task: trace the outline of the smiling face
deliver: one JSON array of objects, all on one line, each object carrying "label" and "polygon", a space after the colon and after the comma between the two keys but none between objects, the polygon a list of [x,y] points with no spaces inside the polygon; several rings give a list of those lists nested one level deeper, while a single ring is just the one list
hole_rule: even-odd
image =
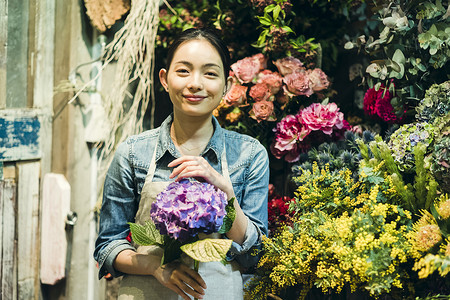
[{"label": "smiling face", "polygon": [[231,80],[224,77],[223,63],[217,49],[204,39],[195,39],[181,43],[175,52],[171,63],[168,70],[162,69],[159,74],[160,79],[163,86],[169,94],[171,100],[174,108],[174,114],[178,116],[184,115],[189,116],[211,116],[213,111],[219,104],[223,95],[226,90],[226,84]]}]

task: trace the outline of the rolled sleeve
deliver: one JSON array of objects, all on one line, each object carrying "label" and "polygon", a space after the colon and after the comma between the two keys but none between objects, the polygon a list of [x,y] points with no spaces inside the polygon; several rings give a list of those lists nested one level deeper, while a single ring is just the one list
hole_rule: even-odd
[{"label": "rolled sleeve", "polygon": [[113,277],[118,277],[123,275],[123,273],[114,269],[113,265],[114,261],[117,256],[120,252],[129,249],[135,251],[137,250],[126,240],[116,240],[107,245],[102,252],[98,260],[99,266],[99,280],[109,272]]},{"label": "rolled sleeve", "polygon": [[261,249],[261,232],[259,228],[247,217],[248,222],[247,229],[245,234],[244,241],[241,245],[233,241],[230,249],[227,255],[227,261],[231,261],[235,259],[243,268],[248,268],[256,264],[258,260],[258,256],[257,251],[252,251]]}]

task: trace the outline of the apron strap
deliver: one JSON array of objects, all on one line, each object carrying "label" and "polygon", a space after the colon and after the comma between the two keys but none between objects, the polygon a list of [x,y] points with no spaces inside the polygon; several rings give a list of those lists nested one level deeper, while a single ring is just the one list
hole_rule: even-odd
[{"label": "apron strap", "polygon": [[151,182],[153,178],[154,174],[156,170],[156,154],[159,142],[159,135],[158,138],[151,161],[150,160],[150,164],[147,175],[146,174],[146,179],[145,181]]}]

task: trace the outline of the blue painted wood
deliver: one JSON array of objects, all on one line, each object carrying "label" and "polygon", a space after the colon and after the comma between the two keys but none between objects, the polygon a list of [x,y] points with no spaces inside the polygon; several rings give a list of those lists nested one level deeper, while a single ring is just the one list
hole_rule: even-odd
[{"label": "blue painted wood", "polygon": [[13,114],[10,116],[0,115],[0,161],[16,161],[33,159],[37,159],[41,157],[40,142],[40,134],[41,126],[39,118],[35,115],[28,116],[19,114]]}]

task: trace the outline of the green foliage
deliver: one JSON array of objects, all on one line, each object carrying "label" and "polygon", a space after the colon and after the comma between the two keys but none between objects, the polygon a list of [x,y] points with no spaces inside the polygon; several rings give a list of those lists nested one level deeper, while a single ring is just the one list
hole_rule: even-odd
[{"label": "green foliage", "polygon": [[446,79],[449,67],[448,60],[450,56],[450,30],[448,13],[439,0],[435,1],[416,1],[390,0],[388,1],[376,1],[375,9],[379,16],[379,33],[374,32],[374,36],[367,37],[363,35],[345,45],[346,49],[358,48],[371,58],[372,62],[366,69],[369,85],[373,86],[377,82],[383,81],[388,88],[393,90],[400,101],[393,103],[398,114],[403,112],[405,103],[414,107],[417,100],[421,99],[425,90],[429,88],[432,84]]},{"label": "green foliage", "polygon": [[436,197],[437,193],[437,184],[430,172],[429,167],[424,158],[427,150],[426,145],[419,143],[414,147],[412,147],[412,153],[414,161],[414,168],[411,174],[404,173],[399,167],[404,163],[393,159],[397,152],[390,150],[387,143],[378,136],[369,146],[373,157],[368,156],[363,156],[361,163],[361,167],[369,166],[370,167],[378,166],[383,162],[380,171],[386,172],[391,176],[393,185],[401,200],[400,205],[417,214],[423,209],[428,210]]},{"label": "green foliage", "polygon": [[436,141],[432,153],[431,165],[431,169],[432,173],[436,179],[439,183],[441,188],[444,192],[450,193],[450,115],[448,112],[445,117],[437,118],[435,122],[436,126]]},{"label": "green foliage", "polygon": [[235,197],[231,197],[233,198],[229,199],[227,204],[225,208],[226,212],[226,214],[223,221],[223,224],[219,230],[218,233],[223,234],[227,233],[231,228],[236,217],[236,211],[234,207],[234,205]]},{"label": "green foliage", "polygon": [[434,122],[436,118],[443,117],[450,113],[450,81],[446,81],[440,84],[433,84],[430,88],[426,90],[424,98],[420,102],[416,108],[416,117],[418,121],[424,121],[432,123]]},{"label": "green foliage", "polygon": [[144,225],[129,222],[130,229],[132,236],[133,241],[140,245],[148,246],[149,245],[162,245],[164,242],[163,236],[161,236],[158,230],[155,226],[153,222],[147,220]]},{"label": "green foliage", "polygon": [[203,239],[198,241],[188,244],[181,246],[181,250],[196,261],[203,262],[221,261],[225,260],[226,255],[231,246],[233,241],[228,239]]}]

